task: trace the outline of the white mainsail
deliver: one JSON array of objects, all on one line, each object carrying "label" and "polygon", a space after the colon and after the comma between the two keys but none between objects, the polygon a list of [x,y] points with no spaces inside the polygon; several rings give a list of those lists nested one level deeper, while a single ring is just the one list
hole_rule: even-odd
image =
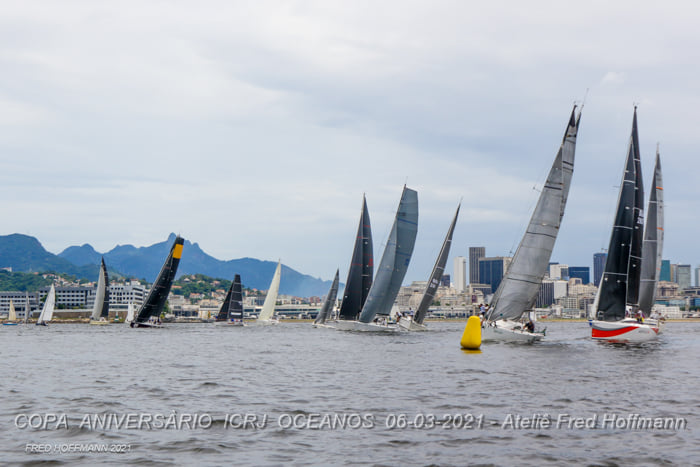
[{"label": "white mainsail", "polygon": [[507,271],[494,296],[487,319],[491,320],[504,319],[518,319],[525,312],[531,310],[535,303],[541,283],[548,266],[563,216],[573,173],[577,133],[581,114],[576,115],[576,106],[574,106],[563,140],[555,158],[525,233]]},{"label": "white mainsail", "polygon": [[55,288],[53,283],[48,293],[43,307],[37,322],[39,323],[43,323],[51,321],[54,312],[56,296],[55,292]]},{"label": "white mainsail", "polygon": [[135,313],[135,309],[134,304],[130,302],[128,305],[127,311],[127,315],[125,321],[126,322],[128,323],[133,322]]},{"label": "white mainsail", "polygon": [[13,301],[11,300],[10,300],[8,316],[8,320],[9,322],[13,322],[17,320],[16,312]]},{"label": "white mainsail", "polygon": [[269,321],[273,315],[278,294],[281,276],[281,261],[279,261],[277,266],[263,305],[262,309],[258,318],[258,321]]}]

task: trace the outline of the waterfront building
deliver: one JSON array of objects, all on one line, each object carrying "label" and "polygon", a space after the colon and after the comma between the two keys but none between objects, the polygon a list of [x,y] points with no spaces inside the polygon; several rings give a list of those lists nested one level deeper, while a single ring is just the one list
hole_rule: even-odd
[{"label": "waterfront building", "polygon": [[594,285],[599,286],[605,268],[605,264],[607,259],[607,253],[596,253],[593,255],[594,271]]},{"label": "waterfront building", "polygon": [[469,283],[472,284],[481,283],[479,275],[479,259],[486,257],[485,252],[485,247],[469,247]]},{"label": "waterfront building", "polygon": [[550,263],[549,268],[549,278],[555,280],[569,280],[569,269],[568,265],[556,263]]},{"label": "waterfront building", "polygon": [[454,258],[454,288],[460,293],[464,292],[466,288],[466,258],[462,256],[458,256]]},{"label": "waterfront building", "polygon": [[440,286],[447,287],[449,288],[451,286],[450,279],[451,281],[451,276],[448,274],[443,274],[443,275],[440,281]]},{"label": "waterfront building", "polygon": [[672,281],[671,274],[670,260],[662,260],[660,272],[659,281],[663,281],[670,282]]},{"label": "waterfront building", "polygon": [[691,264],[678,264],[676,268],[676,281],[679,285],[679,289],[683,290],[691,287]]},{"label": "waterfront building", "polygon": [[576,266],[572,266],[568,268],[568,276],[570,279],[577,278],[581,279],[582,284],[590,284],[590,267]]}]

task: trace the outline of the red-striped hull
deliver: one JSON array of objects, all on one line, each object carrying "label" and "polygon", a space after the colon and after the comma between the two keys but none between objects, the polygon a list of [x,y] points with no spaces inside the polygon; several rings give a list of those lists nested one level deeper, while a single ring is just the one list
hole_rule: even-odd
[{"label": "red-striped hull", "polygon": [[591,336],[593,339],[611,342],[634,343],[651,341],[657,339],[659,330],[658,325],[653,325],[626,321],[609,322],[603,321],[589,321],[592,331]]}]

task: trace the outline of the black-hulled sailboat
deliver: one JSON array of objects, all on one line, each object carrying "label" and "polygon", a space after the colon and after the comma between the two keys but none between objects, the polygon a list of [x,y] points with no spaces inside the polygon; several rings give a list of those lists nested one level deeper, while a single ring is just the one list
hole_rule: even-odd
[{"label": "black-hulled sailboat", "polygon": [[312,326],[315,327],[332,327],[325,324],[329,317],[330,317],[337,298],[337,294],[339,286],[339,270],[336,270],[335,276],[326,298]]},{"label": "black-hulled sailboat", "polygon": [[369,291],[358,321],[347,321],[339,320],[335,325],[337,329],[359,331],[398,331],[398,326],[390,326],[388,322],[393,304],[400,288],[411,258],[417,233],[418,215],[418,203],[417,192],[404,186],[401,198],[394,222],[375,278]]},{"label": "black-hulled sailboat", "polygon": [[238,326],[245,326],[243,316],[242,289],[240,274],[236,274],[223,303],[216,317],[215,322],[216,325]]},{"label": "black-hulled sailboat", "polygon": [[456,224],[461,204],[456,211],[443,243],[420,303],[414,315],[403,316],[399,318],[398,323],[400,328],[410,331],[422,331],[427,330],[427,326],[423,324],[429,307],[432,303],[444,272],[445,266],[449,255],[453,234]]},{"label": "black-hulled sailboat", "polygon": [[355,321],[360,315],[373,281],[373,246],[370,219],[365,196],[363,194],[363,203],[351,262],[337,319],[333,324],[343,321]]},{"label": "black-hulled sailboat", "polygon": [[607,260],[594,305],[594,319],[589,320],[592,339],[612,342],[642,342],[657,339],[658,325],[644,324],[642,318],[635,319],[639,311],[639,299],[642,259],[643,233],[644,222],[643,207],[644,199],[637,122],[637,113],[635,107],[630,141],[622,181],[620,188],[615,219],[609,245]]},{"label": "black-hulled sailboat", "polygon": [[530,326],[531,320],[522,320],[534,307],[539,290],[553,251],[565,210],[574,169],[575,151],[581,113],[576,114],[576,106],[574,106],[568,122],[562,142],[555,157],[526,230],[504,277],[494,295],[490,309],[483,322],[482,339],[486,341],[491,340],[529,343],[540,340],[544,337],[544,331],[535,332],[534,323]]},{"label": "black-hulled sailboat", "polygon": [[109,278],[104,260],[102,257],[97,285],[94,305],[89,324],[94,325],[105,325],[109,324],[108,318],[109,310]]},{"label": "black-hulled sailboat", "polygon": [[172,246],[168,256],[149,292],[146,299],[136,315],[135,319],[130,324],[131,327],[161,327],[160,315],[163,310],[173,283],[182,254],[184,240],[181,236],[177,236]]}]

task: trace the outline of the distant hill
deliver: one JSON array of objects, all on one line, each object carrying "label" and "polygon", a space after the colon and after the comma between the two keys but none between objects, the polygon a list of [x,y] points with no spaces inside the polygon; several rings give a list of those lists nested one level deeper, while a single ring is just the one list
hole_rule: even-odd
[{"label": "distant hill", "polygon": [[11,267],[13,271],[24,272],[50,272],[63,273],[90,280],[96,280],[99,272],[98,263],[77,265],[70,261],[45,250],[39,241],[35,237],[19,234],[0,236],[0,268]]},{"label": "distant hill", "polygon": [[[137,248],[131,245],[120,245],[103,254],[98,253],[89,245],[69,247],[58,255],[64,259],[76,264],[97,264],[103,255],[107,266],[127,275],[145,279],[151,282],[155,279],[175,238],[175,234],[171,234],[166,241],[149,246]],[[277,263],[270,261],[263,261],[252,258],[244,258],[225,261],[219,260],[205,253],[198,244],[185,240],[183,254],[178,270],[178,278],[184,274],[203,274],[210,277],[231,280],[236,273],[240,274],[244,287],[267,290],[273,275]],[[305,297],[312,296],[324,296],[330,287],[332,281],[326,281],[303,274],[283,265],[279,293]]]}]

